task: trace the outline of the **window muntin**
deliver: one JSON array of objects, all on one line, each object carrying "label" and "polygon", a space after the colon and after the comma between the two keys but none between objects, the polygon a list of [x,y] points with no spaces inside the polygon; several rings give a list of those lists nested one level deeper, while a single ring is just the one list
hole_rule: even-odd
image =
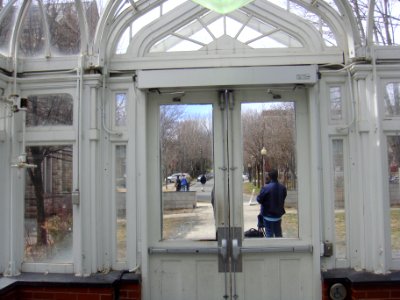
[{"label": "window muntin", "polygon": [[[24,217],[25,233],[24,262],[68,263],[72,263],[72,230],[73,226],[72,219],[72,205],[71,196],[73,184],[72,166],[73,162],[73,154],[71,145],[67,145],[49,146],[44,145],[40,146],[31,146],[26,149],[28,163],[36,165],[36,168],[28,168],[26,172],[25,195],[25,213]],[[51,188],[45,188],[45,183],[51,184]],[[51,182],[46,180],[50,175],[52,178]],[[45,167],[51,161],[51,167]]]},{"label": "window muntin", "polygon": [[384,100],[385,113],[385,117],[399,117],[400,115],[400,82],[390,82],[392,83],[387,83],[385,87]]},{"label": "window muntin", "polygon": [[26,124],[28,127],[45,126],[73,125],[73,100],[70,94],[49,94],[47,95],[34,95],[28,96],[28,103],[26,119]]},{"label": "window muntin", "polygon": [[115,208],[116,216],[116,243],[117,253],[116,258],[117,262],[125,262],[127,257],[127,247],[126,208],[126,194],[127,190],[126,183],[126,145],[116,145],[115,148],[115,202],[116,210]]},{"label": "window muntin", "polygon": [[391,249],[392,257],[396,259],[400,259],[400,193],[399,173],[400,171],[400,136],[387,136],[388,162],[389,171],[388,169],[389,192],[390,211],[391,241]]}]

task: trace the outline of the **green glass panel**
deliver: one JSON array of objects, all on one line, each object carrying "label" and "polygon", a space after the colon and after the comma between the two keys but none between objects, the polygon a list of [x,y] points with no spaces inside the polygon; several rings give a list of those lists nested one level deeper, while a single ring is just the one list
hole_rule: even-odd
[{"label": "green glass panel", "polygon": [[254,0],[193,0],[193,2],[197,3],[209,9],[221,14],[226,14],[231,12],[253,1]]}]

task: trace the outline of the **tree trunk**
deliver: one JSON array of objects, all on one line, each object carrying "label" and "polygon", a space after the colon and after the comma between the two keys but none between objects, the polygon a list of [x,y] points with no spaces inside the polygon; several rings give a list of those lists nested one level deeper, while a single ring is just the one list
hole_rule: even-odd
[{"label": "tree trunk", "polygon": [[30,147],[32,158],[32,163],[36,165],[36,168],[32,169],[28,169],[28,173],[34,187],[34,191],[36,200],[36,205],[37,213],[36,217],[37,223],[37,246],[47,245],[47,233],[45,227],[46,216],[45,216],[44,193],[43,188],[42,171],[43,151],[42,147]]}]

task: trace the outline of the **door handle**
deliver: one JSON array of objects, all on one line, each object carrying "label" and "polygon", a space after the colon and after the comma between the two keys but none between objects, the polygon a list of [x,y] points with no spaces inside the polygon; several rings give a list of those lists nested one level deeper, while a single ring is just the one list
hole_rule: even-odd
[{"label": "door handle", "polygon": [[237,262],[241,251],[238,240],[237,239],[233,239],[232,242],[232,258],[234,262]]},{"label": "door handle", "polygon": [[221,255],[223,260],[226,261],[228,252],[227,244],[227,240],[226,239],[222,239],[221,241],[220,252]]}]

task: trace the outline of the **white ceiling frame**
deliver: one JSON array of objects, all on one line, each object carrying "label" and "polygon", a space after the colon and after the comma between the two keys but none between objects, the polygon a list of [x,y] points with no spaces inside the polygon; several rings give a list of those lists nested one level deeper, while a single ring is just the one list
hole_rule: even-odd
[{"label": "white ceiling frame", "polygon": [[[327,3],[323,1],[319,1],[317,5],[304,5],[304,1],[298,0],[290,0],[302,6],[321,17],[330,27],[334,34],[339,48],[343,49],[343,51],[347,57],[351,57],[355,56],[355,47],[360,46],[361,44],[359,32],[357,28],[356,22],[354,18],[353,13],[347,2],[340,5],[340,7],[337,3],[338,9],[342,12],[343,16],[339,16],[337,12]],[[354,23],[356,27],[354,31]]]},{"label": "white ceiling frame", "polygon": [[150,0],[137,2],[135,9],[131,6],[116,18],[115,19],[115,14],[122,2],[126,0],[116,0],[114,1],[109,1],[99,22],[95,35],[94,44],[94,48],[99,54],[99,62],[101,67],[106,64],[110,56],[114,55],[114,50],[118,42],[117,40],[132,21],[164,2],[166,0]]},{"label": "white ceiling frame", "polygon": [[353,10],[348,1],[336,0],[334,0],[335,3],[342,15],[340,20],[343,20],[346,26],[346,31],[348,32],[352,32],[352,37],[354,41],[354,46],[357,48],[362,46],[362,43],[361,38],[356,19],[354,16]]},{"label": "white ceiling frame", "polygon": [[[325,46],[319,32],[309,23],[302,18],[287,11],[268,2],[262,1],[256,1],[243,7],[243,11],[253,15],[259,19],[280,29],[297,39],[303,46],[303,47],[309,51],[318,53],[324,51]],[[297,48],[300,53],[301,49]],[[277,50],[279,53],[280,49]]]}]

